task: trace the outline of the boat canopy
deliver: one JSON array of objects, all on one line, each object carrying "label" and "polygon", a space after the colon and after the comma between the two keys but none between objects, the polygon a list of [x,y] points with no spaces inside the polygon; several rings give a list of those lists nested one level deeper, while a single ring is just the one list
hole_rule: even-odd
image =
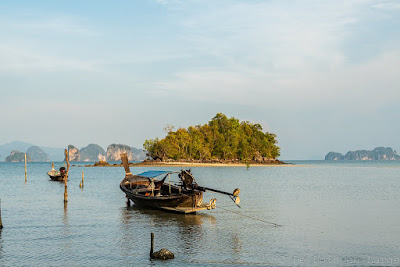
[{"label": "boat canopy", "polygon": [[153,171],[147,171],[140,174],[135,175],[137,176],[149,178],[154,178],[161,175],[169,173],[174,173],[174,171],[157,171],[151,170]]}]

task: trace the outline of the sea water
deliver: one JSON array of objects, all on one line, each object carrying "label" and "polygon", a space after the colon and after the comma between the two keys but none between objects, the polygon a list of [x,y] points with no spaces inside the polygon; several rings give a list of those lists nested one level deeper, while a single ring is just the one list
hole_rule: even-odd
[{"label": "sea water", "polygon": [[[24,163],[0,163],[0,191],[2,220],[4,227],[0,234],[0,266],[214,266],[400,266],[400,162],[371,162],[348,161],[336,162],[314,161],[296,161],[294,165],[279,166],[221,167],[203,167],[191,168],[199,185],[232,192],[236,188],[240,188],[241,208],[237,207],[228,196],[209,192],[204,193],[204,202],[217,197],[217,209],[199,212],[195,215],[185,215],[135,207],[127,207],[125,195],[118,187],[125,173],[123,167],[80,167],[79,163],[71,167],[68,184],[68,203],[63,204],[64,184],[50,180],[46,174],[51,168],[51,163],[28,163],[28,175],[25,183]],[[175,259],[163,263],[149,258],[150,232],[155,233],[155,251],[165,247],[175,253]],[[162,170],[179,170],[179,168],[134,167],[131,172],[138,173],[151,169]],[[79,187],[83,171],[85,179],[83,188]]]}]

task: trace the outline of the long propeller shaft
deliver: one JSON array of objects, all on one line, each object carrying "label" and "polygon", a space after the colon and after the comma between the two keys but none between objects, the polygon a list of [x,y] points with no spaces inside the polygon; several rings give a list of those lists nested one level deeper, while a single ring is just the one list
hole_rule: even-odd
[{"label": "long propeller shaft", "polygon": [[235,189],[233,193],[231,193],[215,189],[207,187],[197,186],[196,189],[206,192],[204,191],[210,191],[223,194],[230,196],[230,197],[235,204],[240,208],[239,204],[240,202],[240,197],[238,196],[240,191],[240,189]]}]

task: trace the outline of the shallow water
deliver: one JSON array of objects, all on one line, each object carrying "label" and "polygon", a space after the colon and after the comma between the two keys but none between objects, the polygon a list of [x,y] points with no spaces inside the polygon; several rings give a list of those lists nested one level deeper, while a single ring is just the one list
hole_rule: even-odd
[{"label": "shallow water", "polygon": [[[241,188],[241,209],[237,208],[228,196],[206,192],[204,197],[205,201],[217,196],[217,210],[200,212],[196,215],[184,215],[126,206],[126,198],[118,186],[124,175],[123,168],[97,168],[71,167],[68,187],[69,201],[65,207],[63,200],[64,184],[49,180],[46,173],[51,167],[51,163],[28,163],[28,180],[25,184],[24,163],[0,163],[0,192],[3,226],[0,238],[0,266],[128,266],[165,266],[209,266],[213,265],[232,266],[321,266],[363,266],[400,265],[399,241],[400,235],[400,162],[346,162],[296,161],[296,165],[272,167],[214,167],[191,168],[198,184],[232,192],[237,187]],[[165,247],[175,253],[176,258],[165,263],[149,259],[150,232],[155,232],[155,250]],[[179,169],[142,167],[132,169],[133,174],[152,169]],[[86,176],[83,190],[79,188],[82,170]],[[277,227],[269,222],[281,225]]]}]

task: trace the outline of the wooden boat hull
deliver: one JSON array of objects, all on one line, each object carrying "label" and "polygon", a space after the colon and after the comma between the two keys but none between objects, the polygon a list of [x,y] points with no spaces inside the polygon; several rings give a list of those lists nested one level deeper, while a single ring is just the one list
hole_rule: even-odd
[{"label": "wooden boat hull", "polygon": [[[153,170],[144,172],[140,174],[134,175],[130,172],[126,155],[122,155],[121,158],[125,167],[126,175],[120,184],[120,189],[125,193],[129,203],[131,201],[135,203],[135,205],[181,213],[194,213],[201,210],[205,210],[214,209],[216,199],[211,199],[209,204],[203,203],[203,195],[204,189],[197,186],[190,172],[191,171],[165,171]],[[177,174],[182,183],[178,184],[170,184],[170,174]],[[157,180],[156,177],[164,177],[160,180]]]},{"label": "wooden boat hull", "polygon": [[56,181],[64,181],[64,176],[59,173],[61,172],[55,171],[50,171],[47,173],[51,180]]},{"label": "wooden boat hull", "polygon": [[134,189],[130,189],[125,186],[121,183],[120,187],[122,191],[126,194],[127,198],[134,202],[136,205],[141,206],[158,209],[176,211],[183,210],[187,210],[192,212],[196,212],[197,210],[206,209],[207,207],[203,205],[202,201],[203,197],[203,192],[199,191],[195,191],[183,193],[173,193],[169,195],[160,195],[154,194],[154,196],[139,193]]},{"label": "wooden boat hull", "polygon": [[63,177],[61,176],[49,176],[51,180],[56,181],[64,181]]}]

